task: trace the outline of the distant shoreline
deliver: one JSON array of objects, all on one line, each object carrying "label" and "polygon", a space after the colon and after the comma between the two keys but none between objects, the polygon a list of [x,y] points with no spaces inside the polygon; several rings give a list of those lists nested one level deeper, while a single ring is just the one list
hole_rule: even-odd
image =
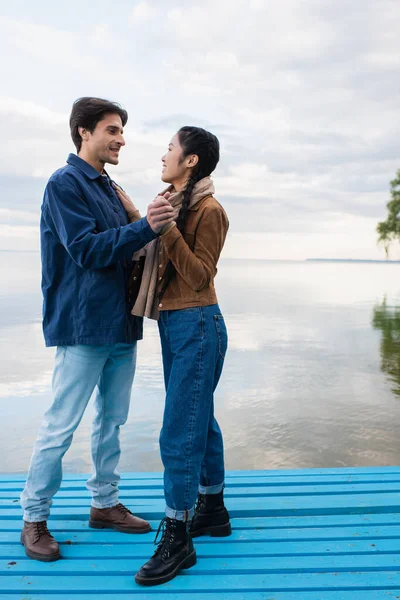
[{"label": "distant shoreline", "polygon": [[[221,261],[226,262],[234,261],[235,262],[239,261],[248,262],[281,263],[293,263],[316,262],[346,263],[367,263],[390,264],[400,264],[400,260],[369,259],[353,259],[349,258],[345,259],[325,258],[290,259],[274,259],[252,258],[245,258],[239,257],[235,258],[227,257],[221,257]],[[40,250],[8,249],[0,249],[0,253],[29,253],[40,254]]]},{"label": "distant shoreline", "polygon": [[334,262],[357,263],[370,263],[391,264],[400,264],[400,260],[365,259],[344,259],[322,258],[308,258],[305,262]]},{"label": "distant shoreline", "polygon": [[28,250],[21,249],[23,250],[17,249],[0,249],[0,253],[40,253],[40,250]]}]

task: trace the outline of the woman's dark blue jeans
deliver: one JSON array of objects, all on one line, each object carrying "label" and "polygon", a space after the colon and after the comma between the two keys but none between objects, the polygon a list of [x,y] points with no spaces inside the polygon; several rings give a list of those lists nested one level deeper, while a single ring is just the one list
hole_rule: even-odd
[{"label": "woman's dark blue jeans", "polygon": [[187,521],[192,518],[198,490],[204,494],[220,493],[224,486],[224,455],[222,434],[214,415],[214,406],[213,395],[221,375],[228,340],[226,326],[218,305],[165,311],[160,312],[159,329],[161,338],[166,398],[162,430],[160,434],[160,447],[164,470],[164,489],[166,504],[166,515],[171,518]]}]

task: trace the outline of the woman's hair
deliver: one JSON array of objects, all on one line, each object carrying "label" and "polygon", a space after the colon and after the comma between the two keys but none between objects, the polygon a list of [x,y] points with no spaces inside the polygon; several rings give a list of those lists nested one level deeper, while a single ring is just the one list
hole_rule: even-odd
[{"label": "woman's hair", "polygon": [[122,108],[119,104],[104,99],[93,97],[81,97],[74,102],[70,118],[70,124],[71,136],[78,153],[80,151],[82,143],[82,139],[80,134],[78,128],[82,127],[93,133],[98,123],[108,114],[116,114],[120,116],[123,127],[127,124],[128,116],[127,111]]},{"label": "woman's hair", "polygon": [[[187,156],[194,154],[198,156],[198,161],[192,171],[183,194],[183,201],[176,222],[179,231],[183,233],[192,194],[195,184],[202,179],[210,175],[215,169],[219,161],[219,142],[216,136],[202,128],[190,126],[185,126],[180,129],[177,134],[182,150],[180,162],[183,162]],[[175,268],[169,260],[164,275],[164,282],[159,294],[160,300],[166,289],[176,272]]]}]

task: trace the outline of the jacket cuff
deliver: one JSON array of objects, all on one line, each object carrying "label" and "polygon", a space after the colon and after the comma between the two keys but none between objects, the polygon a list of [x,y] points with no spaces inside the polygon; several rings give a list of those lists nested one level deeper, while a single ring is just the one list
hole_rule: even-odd
[{"label": "jacket cuff", "polygon": [[163,237],[173,228],[177,226],[176,225],[175,221],[171,221],[173,222],[169,223],[163,227],[160,233],[160,236]]},{"label": "jacket cuff", "polygon": [[172,248],[178,239],[182,237],[181,233],[180,232],[176,226],[175,227],[171,227],[162,237],[162,241],[164,248],[168,251]]},{"label": "jacket cuff", "polygon": [[154,232],[151,228],[148,222],[146,217],[144,217],[135,223],[131,223],[131,225],[136,225],[134,224],[140,223],[142,227],[141,226],[141,231],[145,238],[147,243],[157,238],[159,234]]}]

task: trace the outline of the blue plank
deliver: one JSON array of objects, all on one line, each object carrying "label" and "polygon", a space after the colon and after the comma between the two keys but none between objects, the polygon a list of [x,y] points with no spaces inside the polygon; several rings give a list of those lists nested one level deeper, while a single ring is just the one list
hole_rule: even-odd
[{"label": "blue plank", "polygon": [[[376,539],[400,539],[400,526],[388,526],[376,527],[360,526],[354,529],[349,527],[343,528],[296,529],[266,530],[234,530],[229,538],[229,543],[260,542],[276,541],[283,542],[292,542],[296,540],[310,541],[317,540],[343,540],[368,539],[372,541]],[[91,543],[136,544],[141,544],[153,541],[155,532],[150,532],[139,536],[120,533],[112,530],[96,530],[91,529],[80,532],[59,532],[56,539],[62,542],[72,541],[82,544]],[[0,532],[0,543],[18,543],[20,533],[16,532]],[[212,544],[218,542],[218,538],[202,537],[196,539],[196,546],[206,543]]]},{"label": "blue plank", "polygon": [[[304,594],[309,591],[350,590],[371,590],[378,589],[385,590],[396,589],[400,588],[400,571],[380,571],[360,573],[339,572],[335,573],[310,573],[284,574],[236,574],[196,575],[190,574],[193,569],[189,569],[163,586],[164,591],[183,592],[206,592],[210,590],[214,592],[241,591],[262,591],[271,593],[290,590],[304,593],[303,598],[308,598]],[[84,593],[94,594],[107,592],[112,593],[129,592],[133,595],[143,593],[143,588],[135,584],[132,575],[115,575],[70,576],[60,575],[53,577],[42,575],[25,576],[17,575],[6,575],[0,577],[0,588],[4,593],[49,592],[55,592],[61,589],[66,593]]]},{"label": "blue plank", "polygon": [[[363,483],[353,484],[352,483],[331,485],[283,486],[262,486],[226,488],[224,496],[227,500],[237,498],[261,497],[267,500],[277,497],[306,496],[331,496],[338,495],[342,496],[368,494],[383,494],[396,493],[400,495],[400,483],[376,482],[367,484]],[[55,497],[53,506],[83,506],[87,504],[90,493],[84,488],[73,490],[61,490]],[[127,501],[131,499],[159,499],[164,497],[163,489],[159,488],[127,490],[121,486],[120,498]],[[9,491],[0,492],[0,508],[11,506],[19,497],[17,493]]]},{"label": "blue plank", "polygon": [[[231,513],[232,517],[271,516],[292,516],[348,514],[371,513],[400,513],[400,493],[376,494],[365,494],[342,496],[338,495],[316,496],[286,496],[266,499],[254,497],[227,499],[227,506]],[[131,501],[128,505],[134,512],[146,519],[158,519],[163,517],[165,505],[163,499],[139,499]],[[55,507],[52,513],[53,517],[60,514],[67,520],[79,514],[87,514],[88,508],[84,506],[80,507]],[[20,508],[1,508],[1,519],[12,518],[20,515]]]},{"label": "blue plank", "polygon": [[[236,530],[243,529],[310,529],[321,528],[328,529],[332,527],[351,527],[355,528],[360,525],[365,526],[383,526],[400,525],[400,513],[391,513],[383,514],[376,513],[372,514],[359,514],[323,515],[296,517],[263,517],[231,518],[232,527]],[[61,514],[59,518],[51,516],[48,522],[51,531],[79,531],[88,530],[88,509],[70,520],[63,519]],[[2,520],[0,510],[0,531],[20,531],[22,524],[22,510],[14,518]],[[159,520],[149,520],[150,524],[155,531],[159,524]]]},{"label": "blue plank", "polygon": [[[233,543],[216,541],[211,543],[194,541],[198,558],[207,557],[223,558],[234,557],[251,557],[264,556],[268,557],[287,556],[310,556],[327,555],[331,556],[344,554],[354,556],[361,554],[387,554],[396,555],[400,553],[400,540],[384,539],[371,539],[355,540],[298,541],[294,540],[288,542],[259,542]],[[125,544],[77,543],[72,545],[63,543],[60,545],[62,556],[69,559],[93,560],[129,558],[141,557],[146,558],[154,551],[153,541],[139,544],[134,542]],[[0,545],[0,559],[30,561],[26,555],[24,549],[18,542]]]},{"label": "blue plank", "polygon": [[[245,487],[275,486],[280,485],[289,487],[295,485],[331,485],[384,482],[398,483],[400,480],[400,474],[390,474],[383,473],[379,474],[335,474],[323,476],[319,475],[313,475],[295,476],[287,477],[283,475],[272,477],[252,477],[250,476],[226,477],[227,488]],[[120,486],[124,489],[163,489],[163,482],[162,478],[136,479],[130,479],[125,476],[121,478]],[[64,477],[61,488],[63,490],[85,489],[86,480],[88,476],[83,479],[68,479],[68,477]],[[12,490],[21,491],[25,483],[25,479],[15,480],[5,480],[0,478],[0,490]]]},{"label": "blue plank", "polygon": [[[281,486],[290,487],[298,485],[305,487],[309,485],[334,485],[380,483],[398,483],[400,480],[400,475],[392,474],[361,474],[357,475],[343,475],[321,476],[316,475],[284,477],[286,476],[268,477],[246,477],[226,478],[227,488],[244,487],[266,487]],[[121,489],[162,489],[163,485],[163,479],[128,479],[124,476],[120,482]],[[69,480],[64,478],[61,485],[61,490],[85,489],[86,479],[82,480]],[[0,480],[0,490],[14,490],[18,491],[22,490],[25,484],[25,480],[17,481],[12,481]]]},{"label": "blue plank", "polygon": [[[381,466],[377,467],[355,467],[325,468],[319,469],[315,468],[307,469],[284,469],[262,470],[254,470],[250,471],[246,470],[227,470],[226,473],[227,478],[244,477],[250,477],[254,478],[261,477],[279,477],[283,476],[286,478],[304,476],[329,476],[336,475],[340,476],[347,475],[374,474],[391,474],[400,475],[400,466]],[[141,479],[145,480],[152,479],[161,479],[164,475],[160,472],[127,472],[123,474],[122,479]],[[66,472],[64,475],[64,481],[84,481],[90,477],[92,473],[80,474],[70,473]],[[12,474],[2,473],[0,476],[0,481],[25,481],[25,474]]]},{"label": "blue plank", "polygon": [[[255,557],[251,559],[241,557],[219,558],[215,557],[209,558],[204,556],[190,571],[190,576],[201,575],[251,574],[321,573],[376,572],[391,571],[395,572],[400,570],[400,554],[382,555],[378,554],[373,555],[343,556],[323,556]],[[55,577],[66,575],[84,577],[82,576],[107,575],[111,577],[129,575],[136,572],[149,557],[148,553],[144,555],[127,559],[80,560],[72,559],[56,561],[50,564],[37,561],[17,561],[16,564],[10,564],[16,561],[0,560],[0,576],[21,574],[29,576],[44,575]]]},{"label": "blue plank", "polygon": [[[376,513],[372,514],[362,514],[318,515],[295,517],[291,516],[287,517],[255,517],[231,518],[232,525],[234,529],[288,529],[306,528],[355,527],[359,525],[369,526],[376,525],[400,525],[400,513],[385,513],[383,514]],[[61,518],[50,517],[49,522],[49,527],[54,530],[80,530],[88,528],[88,512],[84,511],[71,520],[65,520]],[[14,519],[1,520],[1,510],[0,512],[0,531],[19,531],[22,525],[22,512],[20,509]],[[151,520],[150,523],[154,528],[158,528],[159,520]]]},{"label": "blue plank", "polygon": [[[273,592],[272,596],[268,591],[247,591],[219,592],[207,591],[207,600],[389,600],[400,597],[400,588],[391,590],[369,590],[325,591],[321,592],[307,591],[306,597],[300,592]],[[178,592],[169,593],[158,588],[149,592],[143,591],[135,593],[135,599],[140,600],[176,600],[177,596],[181,600],[204,600],[204,591]],[[70,592],[46,593],[33,593],[29,590],[29,595],[23,594],[22,600],[70,600]],[[106,594],[95,592],[95,600],[114,600],[111,594]],[[75,593],[72,600],[87,600],[93,596],[88,592],[83,594]],[[118,593],[117,600],[132,600],[132,593]],[[21,600],[14,594],[2,594],[1,600]]]}]

